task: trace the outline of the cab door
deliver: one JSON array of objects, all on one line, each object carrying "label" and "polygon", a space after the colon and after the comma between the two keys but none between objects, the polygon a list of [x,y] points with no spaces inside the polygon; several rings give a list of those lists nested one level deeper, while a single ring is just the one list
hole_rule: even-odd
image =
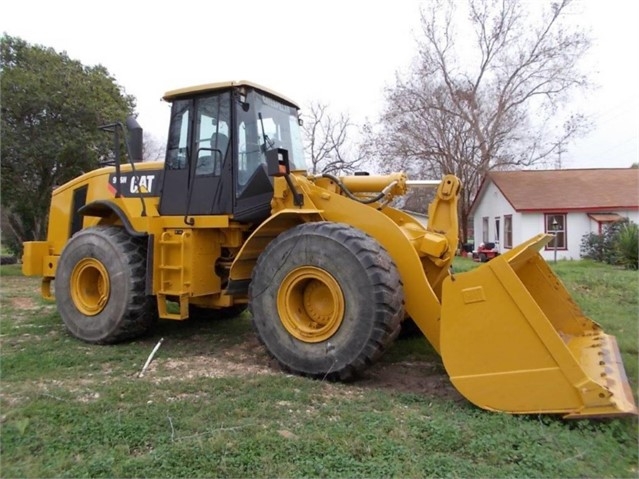
[{"label": "cab door", "polygon": [[273,193],[273,180],[267,176],[265,151],[273,145],[266,145],[265,138],[275,138],[272,132],[275,125],[270,115],[263,115],[266,111],[261,98],[256,92],[252,91],[247,96],[248,100],[243,108],[237,108],[237,135],[236,139],[237,155],[237,165],[235,169],[235,203],[233,209],[234,218],[239,221],[250,222],[258,222],[262,221],[270,216],[271,204]]},{"label": "cab door", "polygon": [[177,100],[173,102],[165,165],[165,171],[159,209],[161,215],[205,215],[230,214],[232,209],[232,163],[230,91],[204,95],[193,98]]}]

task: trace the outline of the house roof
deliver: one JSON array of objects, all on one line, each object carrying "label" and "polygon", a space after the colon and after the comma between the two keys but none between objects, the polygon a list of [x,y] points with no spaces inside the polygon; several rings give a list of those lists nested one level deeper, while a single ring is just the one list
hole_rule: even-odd
[{"label": "house roof", "polygon": [[476,202],[481,198],[489,180],[493,182],[516,211],[563,211],[574,210],[605,211],[625,209],[639,209],[639,169],[623,168],[614,169],[577,169],[553,170],[497,171],[489,172],[480,189]]},{"label": "house roof", "polygon": [[598,222],[614,222],[619,221],[623,219],[623,217],[615,213],[604,213],[600,214],[588,214],[589,217],[594,220]]}]

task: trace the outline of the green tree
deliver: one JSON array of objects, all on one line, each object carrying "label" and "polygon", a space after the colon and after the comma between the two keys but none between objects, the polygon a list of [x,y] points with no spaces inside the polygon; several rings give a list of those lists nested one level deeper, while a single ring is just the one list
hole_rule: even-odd
[{"label": "green tree", "polygon": [[0,39],[1,135],[0,140],[3,222],[3,241],[16,252],[20,250],[22,241],[45,239],[49,206],[53,188],[99,166],[99,160],[110,157],[112,149],[112,137],[98,129],[100,125],[123,120],[134,111],[135,99],[126,93],[104,66],[87,66],[63,53],[38,45],[31,45],[22,39],[4,34]]}]

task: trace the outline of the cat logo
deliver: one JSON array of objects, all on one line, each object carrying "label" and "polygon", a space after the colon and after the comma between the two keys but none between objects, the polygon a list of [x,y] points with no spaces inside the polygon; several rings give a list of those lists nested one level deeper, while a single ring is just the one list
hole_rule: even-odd
[{"label": "cat logo", "polygon": [[129,182],[130,192],[134,194],[137,193],[150,193],[153,189],[153,185],[155,178],[155,174],[150,174],[148,175],[139,175],[138,177],[134,176],[131,177],[131,181]]},{"label": "cat logo", "polygon": [[130,197],[142,195],[149,196],[154,196],[158,194],[163,174],[162,170],[147,171],[138,173],[128,172],[118,175],[112,172],[109,177],[109,190],[116,196]]}]

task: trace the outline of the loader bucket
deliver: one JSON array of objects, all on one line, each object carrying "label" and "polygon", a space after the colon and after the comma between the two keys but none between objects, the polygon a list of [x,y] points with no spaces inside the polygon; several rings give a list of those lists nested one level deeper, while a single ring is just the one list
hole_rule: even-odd
[{"label": "loader bucket", "polygon": [[615,337],[604,333],[596,323],[585,316],[538,252],[554,237],[541,234],[472,271],[455,275],[446,279],[443,287],[440,343],[443,362],[452,382],[459,392],[476,405],[485,409],[515,413],[558,413],[568,418],[637,415],[637,409],[624,369]]}]

